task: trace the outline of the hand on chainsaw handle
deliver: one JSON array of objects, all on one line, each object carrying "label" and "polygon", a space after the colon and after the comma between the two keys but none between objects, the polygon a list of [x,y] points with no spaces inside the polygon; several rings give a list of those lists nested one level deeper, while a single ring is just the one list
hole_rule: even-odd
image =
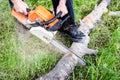
[{"label": "hand on chainsaw handle", "polygon": [[24,1],[20,0],[11,0],[11,2],[15,5],[13,7],[16,11],[24,14],[27,15],[27,11],[26,10],[28,7],[26,3]]},{"label": "hand on chainsaw handle", "polygon": [[57,7],[57,12],[55,13],[59,13],[61,10],[62,12],[61,18],[62,17],[64,16],[69,13],[68,12],[66,5],[66,0],[60,0],[59,5]]}]

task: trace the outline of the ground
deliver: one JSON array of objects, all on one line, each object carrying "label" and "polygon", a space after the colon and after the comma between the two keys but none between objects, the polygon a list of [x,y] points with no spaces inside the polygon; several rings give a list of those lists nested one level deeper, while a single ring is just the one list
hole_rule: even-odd
[{"label": "ground", "polygon": [[[5,80],[31,80],[43,75],[51,70],[55,65],[60,58],[62,56],[58,55],[61,52],[57,52],[50,44],[49,46],[40,40],[33,36],[28,34],[27,37],[23,34],[27,35],[23,32],[18,32],[18,28],[11,14],[8,2],[7,0],[5,1],[0,0],[0,79]],[[80,66],[78,65],[70,76],[68,80],[99,80],[97,79],[104,80],[110,80],[108,79],[115,80],[120,80],[120,66],[119,68],[120,62],[120,17],[110,16],[107,13],[103,15],[100,23],[96,24],[96,28],[91,32],[90,36],[91,40],[89,46],[89,47],[94,49],[98,49],[99,51],[97,55],[90,56],[88,55],[84,57],[87,60],[88,64],[86,67]],[[102,0],[74,0],[74,8],[75,12],[76,22],[79,23],[77,19],[82,18],[91,12],[94,8],[95,4],[99,3]],[[43,1],[45,0],[25,0],[31,9],[38,5],[42,5],[51,10],[52,10],[51,0]],[[112,2],[109,7],[108,9],[112,11],[116,11],[120,10],[120,1],[118,0],[112,0]],[[58,37],[62,42],[69,46],[71,44],[71,40],[70,42],[69,39]]]}]

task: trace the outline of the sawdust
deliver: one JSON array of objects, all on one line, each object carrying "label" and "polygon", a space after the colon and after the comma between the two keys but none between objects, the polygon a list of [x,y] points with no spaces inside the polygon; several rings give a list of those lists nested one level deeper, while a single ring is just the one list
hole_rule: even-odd
[{"label": "sawdust", "polygon": [[21,53],[20,51],[22,57],[24,58],[22,59],[32,60],[38,56],[38,55],[42,53],[43,55],[43,53],[47,55],[49,55],[53,53],[56,53],[57,51],[57,49],[53,46],[49,44],[47,44],[42,41],[36,37],[31,34],[28,29],[25,29],[21,24],[17,23],[17,27],[18,27],[16,34],[17,32],[17,37],[20,43],[20,49]]}]

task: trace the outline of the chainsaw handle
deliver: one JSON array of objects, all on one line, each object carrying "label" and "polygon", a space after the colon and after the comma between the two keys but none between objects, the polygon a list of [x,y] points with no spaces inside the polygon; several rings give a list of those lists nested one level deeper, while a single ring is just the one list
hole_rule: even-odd
[{"label": "chainsaw handle", "polygon": [[68,20],[70,17],[69,15],[60,23],[61,25],[62,26],[64,22]]}]

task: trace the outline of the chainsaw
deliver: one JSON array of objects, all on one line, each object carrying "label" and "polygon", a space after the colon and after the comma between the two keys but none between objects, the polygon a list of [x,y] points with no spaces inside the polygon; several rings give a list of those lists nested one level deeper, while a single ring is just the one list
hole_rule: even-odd
[{"label": "chainsaw", "polygon": [[36,36],[43,41],[48,44],[51,44],[62,51],[62,52],[68,54],[66,53],[71,53],[75,55],[77,57],[78,57],[78,60],[80,64],[85,65],[86,65],[86,61],[82,58],[77,55],[75,52],[70,50],[69,48],[59,41],[55,39],[55,35],[57,31],[55,30],[58,30],[66,20],[70,17],[69,15],[63,20],[60,19],[60,17],[62,13],[61,11],[57,14],[54,16],[55,15],[48,10],[42,6],[39,6],[37,7],[33,10],[27,9],[28,13],[28,15],[25,15],[21,13],[15,11],[15,9],[12,9],[12,15],[15,19],[23,25],[28,29],[30,33]]}]

